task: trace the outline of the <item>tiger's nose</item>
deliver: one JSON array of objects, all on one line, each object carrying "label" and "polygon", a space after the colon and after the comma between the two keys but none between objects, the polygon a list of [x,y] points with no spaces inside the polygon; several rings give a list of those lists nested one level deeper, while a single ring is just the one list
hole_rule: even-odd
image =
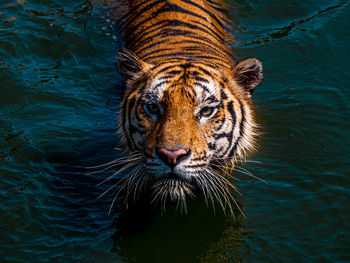
[{"label": "tiger's nose", "polygon": [[190,153],[190,149],[189,152],[182,148],[176,150],[172,150],[163,148],[157,148],[156,151],[156,153],[161,160],[163,160],[164,163],[168,165],[172,168],[188,157]]}]

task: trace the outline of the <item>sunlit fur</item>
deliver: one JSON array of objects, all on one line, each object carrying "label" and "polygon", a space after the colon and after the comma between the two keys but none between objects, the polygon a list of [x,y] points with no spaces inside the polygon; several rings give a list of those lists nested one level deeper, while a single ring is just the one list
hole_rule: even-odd
[{"label": "sunlit fur", "polygon": [[[226,166],[233,169],[236,161],[245,159],[246,153],[254,148],[254,141],[257,131],[251,97],[252,92],[262,79],[262,65],[257,59],[247,59],[238,63],[233,59],[232,52],[226,43],[227,39],[225,28],[228,24],[222,11],[223,7],[219,1],[179,0],[163,0],[153,1],[128,1],[128,12],[120,20],[120,27],[124,28],[125,48],[117,55],[117,68],[124,78],[125,82],[120,114],[119,131],[130,154],[130,160],[123,163],[129,171],[121,180],[114,197],[122,190],[127,190],[127,198],[131,196],[135,198],[145,189],[153,190],[153,202],[160,202],[164,208],[166,200],[176,201],[182,209],[186,210],[186,197],[194,195],[195,189],[201,190],[206,199],[219,202],[225,211],[227,206],[232,213],[231,204],[234,200],[231,193],[236,189],[227,176],[222,171],[227,171]],[[175,150],[180,147],[191,152],[189,157],[181,162],[172,169],[156,156],[155,149],[162,148]],[[147,104],[159,105],[159,114],[153,115],[144,109]],[[214,109],[211,116],[201,116],[200,111],[206,107]]]}]

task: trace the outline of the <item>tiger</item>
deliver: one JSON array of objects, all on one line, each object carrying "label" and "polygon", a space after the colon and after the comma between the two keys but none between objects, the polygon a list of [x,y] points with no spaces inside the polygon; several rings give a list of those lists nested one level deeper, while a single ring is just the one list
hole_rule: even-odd
[{"label": "tiger", "polygon": [[228,206],[232,212],[231,203],[235,201],[231,193],[237,190],[235,186],[223,172],[225,165],[234,166],[240,160],[244,160],[247,154],[256,148],[256,140],[259,130],[254,111],[252,96],[255,89],[263,81],[262,64],[257,58],[249,58],[239,61],[234,56],[228,30],[230,23],[225,15],[225,4],[219,0],[131,0],[127,2],[127,13],[120,19],[124,38],[124,47],[118,51],[116,59],[117,70],[124,79],[118,126],[122,142],[129,154],[124,163],[129,172],[122,178],[124,182],[118,185],[123,189],[127,189],[128,196],[137,196],[143,191],[152,191],[150,202],[166,204],[167,199],[186,209],[186,198],[195,196],[199,190],[206,198],[217,201],[224,207]]}]

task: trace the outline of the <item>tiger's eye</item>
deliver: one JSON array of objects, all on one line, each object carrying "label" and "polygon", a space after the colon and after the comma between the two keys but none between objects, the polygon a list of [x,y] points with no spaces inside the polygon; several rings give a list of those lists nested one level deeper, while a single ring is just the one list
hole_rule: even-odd
[{"label": "tiger's eye", "polygon": [[215,109],[214,107],[203,107],[200,112],[200,115],[203,117],[207,117],[211,116]]},{"label": "tiger's eye", "polygon": [[150,115],[156,115],[160,113],[160,109],[158,104],[152,103],[150,104],[145,104],[144,107],[146,112]]}]

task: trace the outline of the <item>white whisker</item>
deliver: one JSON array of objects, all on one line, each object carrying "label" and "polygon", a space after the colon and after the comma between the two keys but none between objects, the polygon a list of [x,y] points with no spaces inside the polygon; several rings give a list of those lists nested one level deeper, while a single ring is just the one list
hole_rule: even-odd
[{"label": "white whisker", "polygon": [[135,163],[130,163],[126,165],[120,169],[116,172],[114,173],[110,176],[101,182],[96,185],[97,186],[99,186],[110,180],[116,176],[116,175],[129,168],[135,165]]},{"label": "white whisker", "polygon": [[99,165],[87,167],[85,168],[90,169],[94,169],[104,167],[109,165],[118,163],[122,163],[126,161],[128,161],[133,158],[135,157],[138,158],[142,157],[142,154],[135,154],[131,155],[118,158],[106,163]]}]

